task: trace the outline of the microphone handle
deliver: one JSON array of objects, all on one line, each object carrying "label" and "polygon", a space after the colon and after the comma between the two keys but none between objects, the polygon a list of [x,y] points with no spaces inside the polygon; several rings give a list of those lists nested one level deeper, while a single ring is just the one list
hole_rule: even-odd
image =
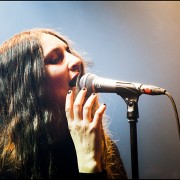
[{"label": "microphone handle", "polygon": [[[115,80],[108,79],[102,78],[98,78],[97,80],[95,77],[92,83],[92,91],[95,92],[113,93],[122,94],[128,94],[130,93],[141,94],[137,87],[133,84],[128,82],[122,82]],[[141,85],[137,83],[136,85],[139,86]]]}]

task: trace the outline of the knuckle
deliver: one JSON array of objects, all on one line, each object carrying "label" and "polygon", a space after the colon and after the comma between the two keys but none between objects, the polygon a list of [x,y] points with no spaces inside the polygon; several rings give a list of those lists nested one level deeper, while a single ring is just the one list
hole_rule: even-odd
[{"label": "knuckle", "polygon": [[84,111],[88,111],[90,107],[90,106],[86,104],[87,105],[84,105],[83,109]]},{"label": "knuckle", "polygon": [[74,109],[77,110],[81,108],[81,105],[79,103],[75,103],[73,106]]},{"label": "knuckle", "polygon": [[99,119],[100,118],[103,116],[103,112],[98,110],[96,111],[96,115]]},{"label": "knuckle", "polygon": [[68,113],[72,110],[70,108],[66,108],[65,111],[67,113]]}]

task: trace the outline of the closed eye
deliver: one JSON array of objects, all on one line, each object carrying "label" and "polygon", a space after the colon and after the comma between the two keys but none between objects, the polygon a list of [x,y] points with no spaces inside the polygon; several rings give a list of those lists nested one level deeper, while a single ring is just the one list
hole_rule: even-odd
[{"label": "closed eye", "polygon": [[59,61],[61,61],[60,58],[54,58],[49,60],[49,64],[58,64]]},{"label": "closed eye", "polygon": [[64,59],[64,55],[61,51],[57,50],[55,50],[50,54],[49,54],[47,58],[45,60],[45,64],[57,64],[62,63]]},{"label": "closed eye", "polygon": [[62,48],[57,48],[53,49],[50,53],[49,52],[44,61],[44,62],[47,66],[47,64],[53,64],[51,65],[62,63],[64,59],[65,54],[64,56],[65,51],[72,54],[72,52],[69,46],[67,45],[66,47]]}]

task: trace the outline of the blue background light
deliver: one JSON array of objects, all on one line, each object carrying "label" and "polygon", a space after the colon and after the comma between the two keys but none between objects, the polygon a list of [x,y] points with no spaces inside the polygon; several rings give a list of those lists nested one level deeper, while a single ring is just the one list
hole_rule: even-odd
[{"label": "blue background light", "polygon": [[[174,98],[179,114],[180,104],[180,6],[180,2],[176,1],[83,1],[8,1],[0,2],[0,44],[15,34],[30,28],[42,27],[53,28],[72,39],[75,43],[74,45],[77,50],[81,51],[86,59],[93,62],[93,66],[89,67],[88,71],[103,77],[125,81],[136,82],[155,85],[166,89]],[[139,177],[143,179],[180,179],[180,145],[174,111],[171,102],[167,96],[154,96],[142,95],[139,99],[139,116],[137,124],[138,151],[139,169]],[[113,137],[117,142],[126,169],[130,179],[132,175],[131,170],[130,137],[130,129],[127,117],[127,107],[123,99],[116,94],[108,94],[100,93],[100,101],[107,104],[107,108],[106,113],[111,120],[110,127]]]}]

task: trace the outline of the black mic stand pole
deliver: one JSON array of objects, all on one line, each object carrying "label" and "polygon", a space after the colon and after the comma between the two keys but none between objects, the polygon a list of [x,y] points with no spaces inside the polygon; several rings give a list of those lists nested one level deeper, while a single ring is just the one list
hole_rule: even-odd
[{"label": "black mic stand pole", "polygon": [[136,124],[137,126],[138,110],[138,106],[136,101],[131,100],[128,102],[127,109],[127,118],[129,119],[128,121],[130,124],[130,135],[131,151],[131,158],[132,174],[132,179],[139,179],[138,166],[138,155],[137,138],[137,129]]},{"label": "black mic stand pole", "polygon": [[138,107],[138,101],[139,95],[137,98],[136,95],[138,94],[128,97],[124,97],[121,93],[121,95],[119,94],[125,101],[127,105],[127,118],[129,119],[128,121],[130,124],[130,135],[131,153],[131,159],[132,175],[132,179],[139,179],[138,161],[138,155],[137,138],[137,126],[136,128],[137,120],[138,116],[139,118]]}]

